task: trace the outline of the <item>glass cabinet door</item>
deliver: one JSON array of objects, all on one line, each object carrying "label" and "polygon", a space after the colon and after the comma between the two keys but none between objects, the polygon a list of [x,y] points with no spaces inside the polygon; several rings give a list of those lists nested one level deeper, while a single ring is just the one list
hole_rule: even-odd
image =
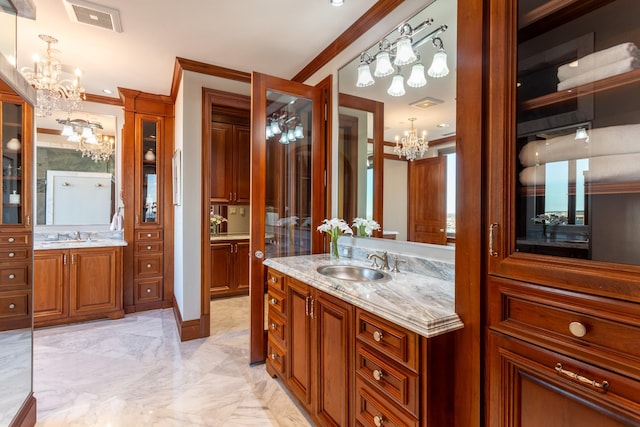
[{"label": "glass cabinet door", "polygon": [[21,103],[0,102],[1,118],[0,137],[2,141],[1,151],[2,155],[2,224],[8,225],[13,224],[22,224],[25,212],[23,201],[24,189],[22,177],[23,165],[23,153],[22,149],[23,139],[23,130],[22,126],[23,118],[23,108]]},{"label": "glass cabinet door", "polygon": [[142,118],[139,128],[142,132],[138,153],[142,165],[141,170],[141,193],[138,217],[138,224],[155,224],[159,223],[159,190],[160,185],[159,178],[159,167],[161,160],[161,151],[159,149],[160,134],[159,136],[160,127],[157,119],[148,119]]},{"label": "glass cabinet door", "polygon": [[[496,117],[510,117],[514,121],[505,125],[491,124],[492,161],[489,173],[491,200],[489,247],[489,269],[493,274],[607,294],[620,292],[640,301],[640,287],[629,285],[640,270],[640,119],[640,23],[630,11],[638,8],[634,0],[568,1],[521,0],[511,12],[517,29],[507,27],[503,33],[505,84],[492,84],[497,93],[503,92],[510,106]],[[609,272],[613,291],[598,280]],[[499,112],[499,97],[489,103]],[[491,31],[496,42],[500,37],[500,29]],[[495,64],[492,75],[500,68],[499,60],[492,60]],[[513,31],[517,34],[515,40],[508,34]]]}]

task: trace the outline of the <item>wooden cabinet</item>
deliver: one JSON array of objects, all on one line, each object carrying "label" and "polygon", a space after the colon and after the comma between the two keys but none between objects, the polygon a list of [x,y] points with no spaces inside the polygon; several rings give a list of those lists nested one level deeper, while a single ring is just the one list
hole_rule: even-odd
[{"label": "wooden cabinet", "polygon": [[113,319],[122,317],[124,313],[122,306],[122,249],[118,247],[99,247],[101,248],[77,249],[37,250],[34,256],[34,291],[33,306],[35,326],[46,326],[108,317]]},{"label": "wooden cabinet", "polygon": [[211,127],[211,162],[210,166],[211,176],[211,202],[216,203],[241,204],[249,204],[250,198],[250,126],[217,122],[213,121]]},{"label": "wooden cabinet", "polygon": [[2,156],[2,175],[0,179],[2,186],[2,201],[0,205],[0,330],[27,328],[31,326],[32,265],[31,210],[32,142],[33,108],[16,95],[5,93],[0,87],[0,152]]},{"label": "wooden cabinet", "polygon": [[123,170],[133,178],[124,181],[123,201],[126,207],[124,218],[124,239],[131,244],[124,249],[124,310],[130,312],[173,306],[173,201],[172,170],[174,121],[172,100],[168,97],[120,88],[120,94],[124,104],[125,116],[123,155]]},{"label": "wooden cabinet", "polygon": [[223,241],[211,243],[211,277],[210,286],[212,298],[225,297],[240,295],[247,295],[249,288],[249,240],[243,240],[241,241]]},{"label": "wooden cabinet", "polygon": [[486,349],[487,419],[491,426],[561,425],[566,426],[594,425],[611,426],[640,424],[640,350],[636,344],[640,317],[640,232],[633,212],[640,211],[640,176],[633,142],[640,136],[640,75],[633,57],[640,42],[640,24],[627,13],[636,3],[626,0],[511,2],[491,0],[488,17],[488,76],[504,76],[487,80],[486,116],[504,119],[487,121],[487,236],[486,319],[489,330]]}]

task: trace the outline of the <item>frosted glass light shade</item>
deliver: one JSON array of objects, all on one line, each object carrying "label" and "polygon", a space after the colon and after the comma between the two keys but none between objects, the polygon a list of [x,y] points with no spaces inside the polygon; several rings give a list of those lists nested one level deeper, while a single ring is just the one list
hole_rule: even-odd
[{"label": "frosted glass light shade", "polygon": [[72,126],[68,125],[64,125],[61,134],[63,136],[70,136],[73,134],[73,130]]},{"label": "frosted glass light shade", "polygon": [[277,121],[273,121],[271,124],[271,131],[273,135],[277,135],[281,133],[283,133],[282,132]]},{"label": "frosted glass light shade", "polygon": [[393,64],[400,66],[410,64],[416,61],[417,57],[411,45],[411,39],[407,37],[402,37],[397,41],[396,48],[396,56]]},{"label": "frosted glass light shade", "polygon": [[266,138],[268,139],[272,137],[273,135],[271,128],[271,124],[270,124],[266,126]]},{"label": "frosted glass light shade", "polygon": [[363,63],[358,67],[357,76],[357,80],[356,87],[365,87],[373,85],[375,82],[373,78],[368,64]]},{"label": "frosted glass light shade", "polygon": [[579,127],[576,129],[575,140],[584,140],[584,142],[588,142],[589,140],[589,136],[586,129],[583,127]]},{"label": "frosted glass light shade", "polygon": [[407,85],[411,87],[416,87],[416,88],[425,86],[427,83],[425,76],[425,72],[423,64],[419,63],[414,65],[413,65],[410,76],[407,80]]},{"label": "frosted glass light shade", "polygon": [[294,130],[290,128],[287,132],[287,138],[289,142],[297,141],[296,140],[296,138],[294,134]]},{"label": "frosted glass light shade", "polygon": [[21,150],[21,143],[16,137],[12,138],[8,141],[6,146],[7,150],[16,152]]},{"label": "frosted glass light shade", "polygon": [[447,57],[446,52],[442,49],[434,54],[433,61],[427,73],[430,76],[434,78],[440,78],[445,76],[449,74],[449,70],[447,64]]},{"label": "frosted glass light shade", "polygon": [[403,96],[406,92],[405,93],[404,82],[404,78],[401,74],[396,74],[393,78],[391,85],[388,90],[387,93],[392,96]]},{"label": "frosted glass light shade", "polygon": [[68,137],[67,141],[72,142],[79,142],[80,140],[80,136],[78,134],[74,132],[73,134]]},{"label": "frosted glass light shade", "polygon": [[376,65],[374,73],[375,77],[382,77],[390,75],[394,72],[394,68],[390,60],[389,52],[385,51],[380,51],[376,56]]},{"label": "frosted glass light shade", "polygon": [[281,138],[280,136],[279,142],[282,144],[289,144],[289,140],[286,133],[282,133]]},{"label": "frosted glass light shade", "polygon": [[90,138],[93,134],[93,132],[91,128],[89,127],[84,127],[81,136],[86,139]]},{"label": "frosted glass light shade", "polygon": [[304,133],[303,128],[301,124],[299,124],[295,127],[294,134],[295,138],[298,139],[304,139]]}]

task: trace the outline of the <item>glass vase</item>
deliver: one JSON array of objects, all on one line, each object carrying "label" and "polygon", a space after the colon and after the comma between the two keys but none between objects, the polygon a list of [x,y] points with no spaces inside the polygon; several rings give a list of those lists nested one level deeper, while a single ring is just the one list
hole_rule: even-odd
[{"label": "glass vase", "polygon": [[338,242],[339,235],[336,234],[335,236],[331,236],[331,257],[334,259],[339,259]]}]

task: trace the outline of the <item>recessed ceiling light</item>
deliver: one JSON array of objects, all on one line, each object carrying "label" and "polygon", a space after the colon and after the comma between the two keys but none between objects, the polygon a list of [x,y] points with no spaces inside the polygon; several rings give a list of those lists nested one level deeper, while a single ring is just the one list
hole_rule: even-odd
[{"label": "recessed ceiling light", "polygon": [[334,6],[342,6],[344,4],[344,0],[330,0],[331,5]]},{"label": "recessed ceiling light", "polygon": [[112,94],[113,92],[112,90],[108,89],[103,89],[103,91],[102,89],[103,93],[108,94]]}]

